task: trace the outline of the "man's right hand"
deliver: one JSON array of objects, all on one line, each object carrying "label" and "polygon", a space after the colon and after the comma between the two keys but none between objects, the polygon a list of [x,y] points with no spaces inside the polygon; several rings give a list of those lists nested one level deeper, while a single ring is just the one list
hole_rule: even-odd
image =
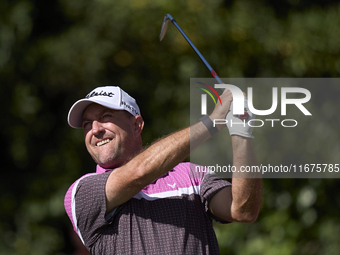
[{"label": "man's right hand", "polygon": [[[211,115],[210,114],[210,119],[214,120],[215,119],[225,119],[230,109],[231,104],[233,100],[233,97],[231,92],[229,89],[225,89],[221,95],[220,96],[222,102],[222,106],[220,102],[217,102],[215,107]],[[227,126],[223,124],[219,125],[221,124],[215,126],[219,129],[217,130],[220,130]]]}]

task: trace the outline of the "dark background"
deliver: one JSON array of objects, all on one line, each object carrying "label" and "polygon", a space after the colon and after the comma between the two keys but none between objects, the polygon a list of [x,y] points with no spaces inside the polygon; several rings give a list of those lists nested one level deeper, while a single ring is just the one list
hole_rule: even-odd
[{"label": "dark background", "polygon": [[[0,136],[1,141],[0,228],[0,254],[75,254],[76,250],[72,235],[71,224],[63,208],[63,198],[68,187],[81,175],[95,170],[95,165],[85,149],[81,130],[74,130],[67,125],[66,118],[70,106],[98,85],[119,85],[137,99],[146,123],[143,137],[145,145],[164,135],[189,125],[190,101],[190,77],[209,77],[209,72],[173,25],[169,24],[168,31],[162,42],[157,39],[164,14],[170,13],[221,77],[338,77],[340,72],[340,4],[336,1],[299,0],[275,1],[225,1],[221,0],[155,1],[147,0],[113,1],[99,0],[95,1],[63,0],[10,1],[0,0],[0,77],[1,115]],[[222,254],[338,254],[340,247],[339,237],[340,229],[339,211],[340,200],[338,179],[264,179],[263,205],[257,222],[250,224],[215,225]],[[322,143],[315,145],[325,148],[338,137],[336,129],[328,129]],[[305,130],[307,136],[316,135],[317,131],[311,126]],[[267,154],[268,159],[275,156],[275,150],[267,150]],[[336,110],[329,120],[339,119]],[[300,154],[308,148],[302,146]],[[340,150],[338,145],[333,153]],[[327,105],[331,110],[335,106]]]}]

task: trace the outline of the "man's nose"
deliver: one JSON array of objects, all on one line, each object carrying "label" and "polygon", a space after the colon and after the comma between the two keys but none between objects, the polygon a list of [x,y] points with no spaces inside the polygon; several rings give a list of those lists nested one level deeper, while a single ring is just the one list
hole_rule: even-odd
[{"label": "man's nose", "polygon": [[98,122],[100,121],[95,120],[94,122],[93,120],[92,127],[92,133],[94,134],[98,134],[104,130],[102,123]]}]

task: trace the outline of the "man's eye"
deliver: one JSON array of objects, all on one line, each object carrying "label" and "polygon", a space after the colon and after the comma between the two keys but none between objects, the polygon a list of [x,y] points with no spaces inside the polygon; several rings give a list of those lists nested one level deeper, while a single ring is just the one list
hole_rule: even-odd
[{"label": "man's eye", "polygon": [[111,115],[109,114],[105,114],[103,117],[104,119],[111,118]]},{"label": "man's eye", "polygon": [[87,121],[89,122],[83,122],[82,126],[84,129],[89,127],[91,123],[92,122]]}]

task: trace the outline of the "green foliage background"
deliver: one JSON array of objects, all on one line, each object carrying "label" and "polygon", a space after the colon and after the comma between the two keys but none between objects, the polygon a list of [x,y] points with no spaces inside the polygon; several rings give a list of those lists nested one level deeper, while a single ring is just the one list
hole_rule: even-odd
[{"label": "green foliage background", "polygon": [[[143,137],[146,145],[164,135],[189,125],[189,87],[190,77],[209,77],[209,73],[177,30],[170,25],[166,36],[161,43],[158,39],[161,22],[166,13],[171,13],[221,77],[338,77],[340,72],[340,5],[337,1],[299,0],[274,1],[216,0],[161,1],[141,0],[114,1],[102,0],[83,1],[51,0],[18,0],[12,1],[0,0],[0,88],[1,102],[0,113],[2,118],[0,128],[1,147],[0,226],[0,254],[72,254],[74,249],[69,236],[71,224],[64,211],[63,202],[64,195],[70,184],[83,174],[94,171],[95,166],[85,149],[81,131],[72,129],[66,123],[67,112],[72,104],[97,86],[118,84],[136,98],[141,108],[146,124]],[[263,204],[258,221],[250,224],[215,225],[222,254],[338,254],[340,249],[339,235],[340,227],[339,210],[340,206],[339,181],[335,179],[265,179]],[[327,147],[329,139],[338,138],[338,130],[328,130],[328,136],[318,146]],[[316,132],[311,126],[306,132],[307,136]],[[268,151],[268,159],[275,152]],[[339,119],[335,111],[333,118]]]}]

